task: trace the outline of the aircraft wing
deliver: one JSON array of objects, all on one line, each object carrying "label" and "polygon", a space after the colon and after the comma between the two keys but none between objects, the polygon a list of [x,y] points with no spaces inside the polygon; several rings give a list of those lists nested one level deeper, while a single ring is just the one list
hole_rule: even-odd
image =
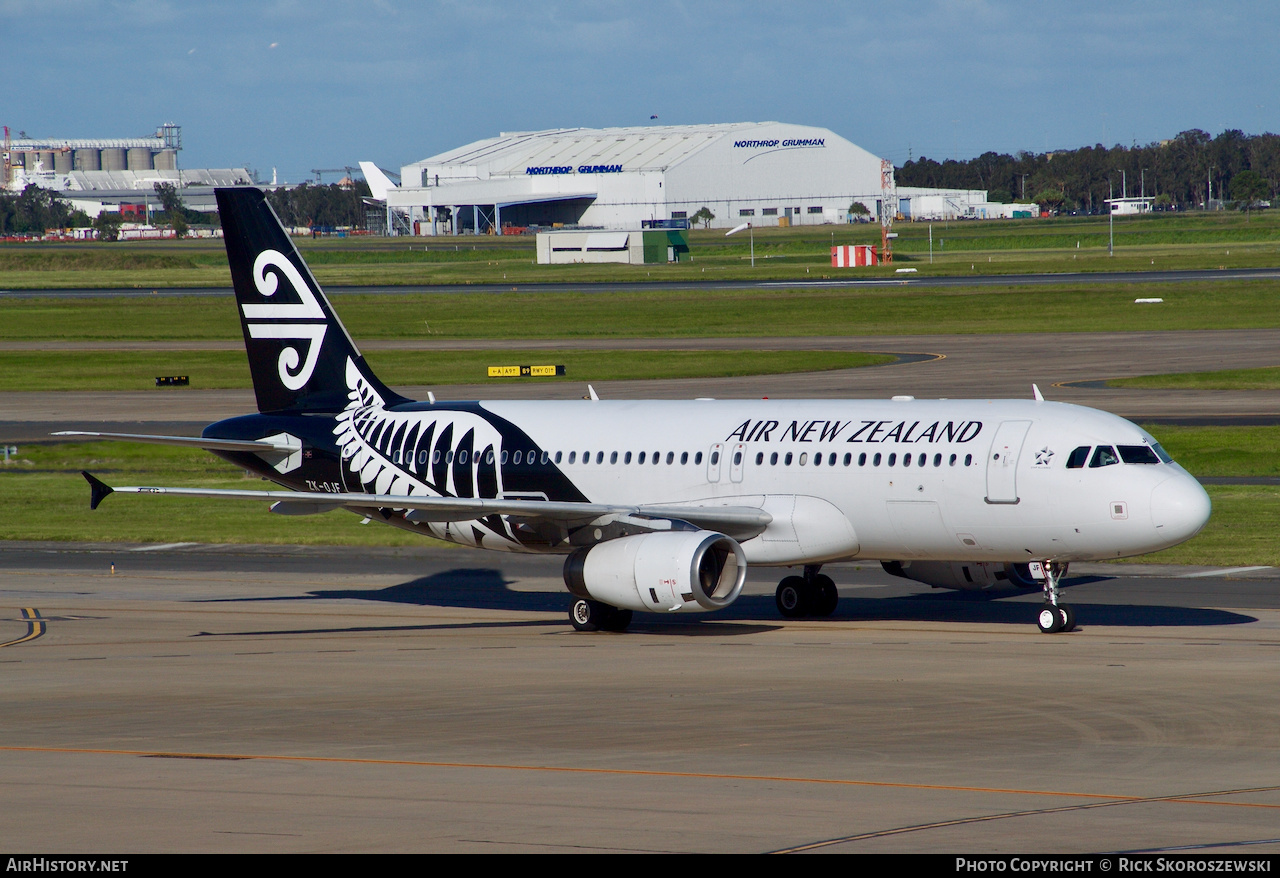
[{"label": "aircraft wing", "polygon": [[137,486],[110,487],[86,471],[81,473],[91,485],[91,509],[95,509],[110,493],[158,494],[204,498],[269,501],[273,512],[289,515],[317,514],[343,508],[352,510],[385,509],[408,510],[407,518],[424,522],[452,522],[469,521],[495,514],[584,525],[633,517],[653,521],[683,521],[700,528],[719,531],[738,539],[747,539],[762,533],[773,519],[769,513],[757,507],[679,504],[634,505],[488,498],[460,498],[342,492],[338,493],[307,493],[292,491],[265,491]]}]

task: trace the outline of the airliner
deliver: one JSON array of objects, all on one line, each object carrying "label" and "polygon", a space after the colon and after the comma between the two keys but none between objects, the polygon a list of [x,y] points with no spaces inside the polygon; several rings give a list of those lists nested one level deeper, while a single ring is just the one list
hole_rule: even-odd
[{"label": "airliner", "polygon": [[1074,629],[1075,611],[1060,599],[1060,584],[1070,562],[1124,558],[1173,546],[1194,536],[1210,518],[1210,501],[1202,486],[1138,425],[1103,411],[1042,399],[973,399],[612,401],[590,396],[564,401],[410,401],[383,385],[367,364],[259,189],[233,188],[215,191],[259,412],[212,423],[197,437],[82,432],[66,433],[201,448],[273,482],[282,490],[223,490],[137,486],[113,488],[87,472],[94,510],[110,492],[260,501],[281,515],[313,515],[339,509],[423,535],[481,549],[565,555],[564,581],[572,597],[569,618],[577,630],[622,631],[635,613],[697,613],[724,609],[740,596],[749,564],[803,571],[782,578],[774,596],[782,616],[824,616],[836,610],[838,589],[821,568],[832,562],[875,559],[890,573],[936,587],[971,589],[1016,586],[1044,592],[1035,623],[1046,634]]}]

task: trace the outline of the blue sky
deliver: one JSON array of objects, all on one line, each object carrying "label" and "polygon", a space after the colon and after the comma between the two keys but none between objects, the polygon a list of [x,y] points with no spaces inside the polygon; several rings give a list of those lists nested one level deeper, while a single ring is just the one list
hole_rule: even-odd
[{"label": "blue sky", "polygon": [[271,0],[188,3],[143,0],[0,0],[0,52],[6,61],[0,123],[34,136],[107,138],[145,135],[167,120],[183,125],[183,167],[247,166],[298,183],[314,168],[341,167],[368,158],[389,169],[503,130],[648,125],[740,121],[782,121],[826,127],[898,165],[909,157],[968,158],[988,150],[1008,153],[1118,143],[1148,143],[1197,127],[1216,135],[1228,127],[1255,133],[1277,130],[1280,5],[1271,2],[924,0],[889,3],[648,0],[644,2],[503,2]]}]

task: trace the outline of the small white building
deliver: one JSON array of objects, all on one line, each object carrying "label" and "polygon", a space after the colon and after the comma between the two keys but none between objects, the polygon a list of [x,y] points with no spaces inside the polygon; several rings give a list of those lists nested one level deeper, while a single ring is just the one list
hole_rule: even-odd
[{"label": "small white building", "polygon": [[1154,197],[1123,197],[1106,199],[1106,203],[1110,206],[1110,212],[1114,215],[1131,215],[1148,213],[1153,210]]},{"label": "small white building", "polygon": [[537,264],[603,263],[652,264],[681,261],[688,257],[689,248],[684,230],[649,230],[607,231],[602,230],[538,232],[536,236]]}]

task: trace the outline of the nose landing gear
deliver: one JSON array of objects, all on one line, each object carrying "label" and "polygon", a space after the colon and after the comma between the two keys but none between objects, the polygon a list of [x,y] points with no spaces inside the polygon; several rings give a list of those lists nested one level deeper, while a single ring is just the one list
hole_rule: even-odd
[{"label": "nose landing gear", "polygon": [[1043,566],[1045,574],[1043,589],[1045,601],[1037,615],[1037,626],[1042,633],[1051,633],[1068,632],[1074,629],[1076,621],[1074,611],[1070,606],[1059,602],[1059,581],[1065,570],[1065,565],[1061,565],[1054,561],[1044,561]]},{"label": "nose landing gear", "polygon": [[775,593],[775,600],[779,611],[784,617],[793,618],[804,616],[827,616],[832,614],[836,608],[839,598],[838,591],[832,579],[819,573],[820,565],[809,565],[804,568],[804,576],[788,576],[781,581]]}]

